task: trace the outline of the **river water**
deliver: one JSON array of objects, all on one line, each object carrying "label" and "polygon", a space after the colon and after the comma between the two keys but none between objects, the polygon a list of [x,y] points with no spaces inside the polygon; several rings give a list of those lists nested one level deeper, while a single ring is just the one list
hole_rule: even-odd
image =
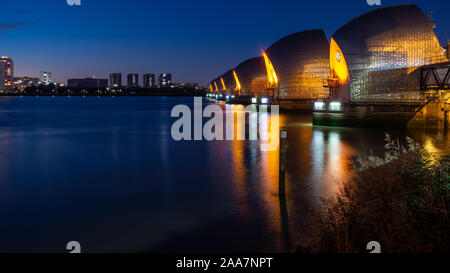
[{"label": "river water", "polygon": [[[283,203],[278,197],[278,151],[262,152],[258,141],[174,141],[171,137],[171,127],[176,118],[171,118],[170,113],[174,105],[183,104],[193,107],[193,98],[143,97],[55,97],[0,97],[0,252],[67,252],[66,245],[69,241],[79,241],[83,252],[233,252],[289,252],[305,239],[305,223],[310,215],[319,208],[321,198],[335,194],[341,183],[353,175],[352,167],[355,157],[365,153],[383,154],[384,130],[345,128],[313,127],[311,115],[280,114],[280,126],[288,131],[286,199]],[[450,158],[449,136],[442,131],[411,131],[399,130],[390,132],[394,138],[412,137],[443,160]]]}]

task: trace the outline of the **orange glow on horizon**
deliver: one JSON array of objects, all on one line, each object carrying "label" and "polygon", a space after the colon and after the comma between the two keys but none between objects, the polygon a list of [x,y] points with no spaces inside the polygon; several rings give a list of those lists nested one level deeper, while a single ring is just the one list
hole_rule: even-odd
[{"label": "orange glow on horizon", "polygon": [[344,56],[341,50],[335,40],[332,37],[330,44],[330,62],[331,72],[333,77],[337,77],[339,80],[340,84],[344,84],[348,81],[349,77],[348,67]]},{"label": "orange glow on horizon", "polygon": [[267,72],[268,80],[270,86],[274,85],[277,86],[278,82],[278,78],[277,76],[274,68],[266,53],[264,52],[263,51],[263,55]]}]

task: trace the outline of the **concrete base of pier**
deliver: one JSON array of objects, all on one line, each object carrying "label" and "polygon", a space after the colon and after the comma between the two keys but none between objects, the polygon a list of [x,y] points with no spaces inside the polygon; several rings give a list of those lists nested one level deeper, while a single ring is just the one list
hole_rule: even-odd
[{"label": "concrete base of pier", "polygon": [[394,129],[399,128],[407,128],[408,119],[412,114],[406,113],[381,113],[373,114],[365,113],[367,114],[349,113],[323,113],[313,112],[313,124],[320,126],[352,127],[369,128],[390,128]]},{"label": "concrete base of pier", "polygon": [[408,128],[413,128],[434,129],[434,128],[441,129],[448,129],[450,107],[448,104],[436,102],[433,102],[428,104],[424,107],[420,109],[408,123]]},{"label": "concrete base of pier", "polygon": [[326,111],[313,111],[313,125],[330,126],[361,127],[382,128],[411,128],[434,129],[443,129],[448,130],[449,114],[449,105],[441,102],[431,102],[426,105],[418,103],[353,103],[343,104],[343,110],[338,112]]},{"label": "concrete base of pier", "polygon": [[406,128],[409,120],[415,115],[416,111],[421,105],[418,103],[350,103],[342,105],[342,111],[337,112],[327,111],[317,111],[313,112],[313,125],[332,126],[359,127],[384,128]]},{"label": "concrete base of pier", "polygon": [[280,110],[285,111],[300,112],[311,113],[313,108],[313,100],[309,99],[294,99],[280,98],[278,101],[280,108]]}]

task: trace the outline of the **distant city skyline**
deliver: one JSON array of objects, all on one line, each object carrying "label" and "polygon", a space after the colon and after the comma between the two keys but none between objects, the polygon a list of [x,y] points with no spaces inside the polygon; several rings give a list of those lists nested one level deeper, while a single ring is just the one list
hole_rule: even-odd
[{"label": "distant city skyline", "polygon": [[[65,0],[32,1],[28,0],[3,0],[2,5],[8,12],[4,13],[0,22],[0,55],[9,57],[14,60],[15,76],[39,77],[40,70],[52,72],[52,81],[66,83],[69,78],[88,78],[94,76],[107,79],[111,73],[120,71],[124,75],[135,73],[142,75],[150,73],[158,74],[168,71],[175,75],[178,82],[197,82],[205,86],[216,75],[221,74],[234,67],[243,60],[260,55],[262,50],[275,41],[288,34],[304,30],[321,28],[325,30],[328,38],[340,27],[356,16],[380,7],[367,5],[367,0],[358,0],[347,2],[326,0],[322,1],[295,1],[281,0],[276,3],[261,1],[231,1],[223,2],[174,0],[168,7],[166,3],[134,0],[126,1],[113,0],[83,1],[81,6],[68,6]],[[450,18],[447,14],[450,9],[450,3],[437,0],[382,1],[382,7],[415,2],[426,14],[433,12],[433,20],[436,24],[436,33],[443,46],[450,37]],[[120,17],[110,16],[119,13]],[[34,12],[41,9],[46,12]],[[236,20],[230,18],[241,18]]]},{"label": "distant city skyline", "polygon": [[5,91],[22,90],[27,86],[38,85],[42,84],[47,85],[54,83],[61,86],[67,85],[68,87],[77,88],[81,87],[92,88],[104,88],[108,87],[113,88],[119,87],[138,88],[142,87],[147,88],[175,86],[198,86],[198,84],[193,82],[179,83],[173,83],[171,73],[160,73],[158,79],[158,86],[156,83],[156,78],[155,74],[146,73],[142,75],[142,85],[140,85],[139,73],[135,73],[127,74],[126,86],[122,84],[122,73],[118,72],[112,73],[109,74],[109,79],[100,79],[93,75],[92,77],[76,78],[71,78],[67,79],[67,82],[60,82],[52,81],[52,72],[40,71],[39,77],[34,77],[27,75],[16,75],[15,73],[14,60],[5,55],[0,58],[0,89]]}]

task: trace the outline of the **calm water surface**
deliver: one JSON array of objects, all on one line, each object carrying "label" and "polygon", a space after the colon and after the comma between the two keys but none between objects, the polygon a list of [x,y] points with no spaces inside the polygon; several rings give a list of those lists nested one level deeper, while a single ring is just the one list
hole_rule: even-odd
[{"label": "calm water surface", "polygon": [[[290,251],[305,238],[304,226],[307,218],[320,205],[320,199],[336,192],[341,182],[351,177],[354,157],[363,153],[382,153],[384,131],[363,129],[312,127],[310,115],[281,115],[280,124],[288,131],[287,202],[280,202],[277,196],[278,182],[278,152],[261,152],[257,141],[176,142],[171,139],[170,130],[175,119],[170,117],[171,108],[178,103],[193,105],[193,98],[133,97],[14,98],[0,97],[0,251],[37,252],[64,252],[68,241],[80,241],[83,252],[111,252],[230,251],[243,252],[248,251],[281,252]],[[397,131],[391,133],[395,137],[411,136],[442,158],[449,158],[449,136],[441,132]]]}]

